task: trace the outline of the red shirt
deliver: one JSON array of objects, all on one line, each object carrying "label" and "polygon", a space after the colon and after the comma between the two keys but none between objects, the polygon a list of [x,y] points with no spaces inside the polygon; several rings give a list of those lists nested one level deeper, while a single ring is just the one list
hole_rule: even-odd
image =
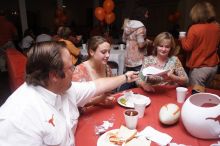
[{"label": "red shirt", "polygon": [[220,26],[216,23],[208,23],[206,24],[195,24],[191,26],[188,32],[186,37],[180,40],[183,48],[185,51],[189,52],[186,64],[188,68],[208,67],[212,67],[217,65],[219,62],[219,58],[217,53],[218,45],[220,41]]}]

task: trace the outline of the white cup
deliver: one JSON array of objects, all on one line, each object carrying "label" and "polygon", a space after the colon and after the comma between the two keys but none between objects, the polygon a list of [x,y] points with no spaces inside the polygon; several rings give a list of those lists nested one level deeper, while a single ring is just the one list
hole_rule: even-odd
[{"label": "white cup", "polygon": [[85,49],[87,49],[87,45],[86,44],[82,44],[82,48]]},{"label": "white cup", "polygon": [[138,111],[130,109],[131,110],[126,110],[124,113],[126,127],[130,129],[136,129],[136,128],[138,121]]},{"label": "white cup", "polygon": [[188,89],[184,87],[178,87],[176,88],[177,100],[178,103],[183,103],[185,100],[186,96],[188,92]]},{"label": "white cup", "polygon": [[120,50],[124,50],[125,46],[124,44],[120,44]]},{"label": "white cup", "polygon": [[138,117],[141,118],[144,116],[145,109],[146,107],[147,101],[143,99],[136,99],[134,102],[134,108],[137,112],[138,110]]},{"label": "white cup", "polygon": [[186,36],[186,32],[182,31],[180,32],[179,33],[179,37],[181,38]]}]

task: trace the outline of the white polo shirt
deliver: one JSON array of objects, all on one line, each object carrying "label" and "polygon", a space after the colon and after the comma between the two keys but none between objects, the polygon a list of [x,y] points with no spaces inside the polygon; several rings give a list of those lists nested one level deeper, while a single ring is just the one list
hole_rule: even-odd
[{"label": "white polo shirt", "polygon": [[47,146],[51,145],[62,146],[74,146],[74,135],[78,121],[79,113],[77,106],[83,106],[90,98],[94,96],[96,89],[94,82],[84,82],[80,83],[76,82],[73,82],[71,88],[63,95],[58,95],[51,92],[40,86],[29,86],[25,83],[14,92],[8,99],[4,105],[0,109],[0,146]]}]

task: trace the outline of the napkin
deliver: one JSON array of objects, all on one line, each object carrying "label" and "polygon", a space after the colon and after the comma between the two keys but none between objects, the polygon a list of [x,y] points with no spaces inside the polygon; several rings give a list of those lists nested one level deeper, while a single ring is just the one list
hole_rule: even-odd
[{"label": "napkin", "polygon": [[138,132],[138,136],[142,136],[147,138],[148,139],[157,143],[160,145],[166,145],[171,142],[172,138],[172,137],[165,133],[163,133],[159,131],[158,131],[150,126],[147,127],[139,133]]},{"label": "napkin", "polygon": [[99,125],[96,125],[95,128],[95,133],[98,135],[105,133],[110,127],[113,127],[113,123],[112,123],[108,121],[103,121],[103,124]]}]

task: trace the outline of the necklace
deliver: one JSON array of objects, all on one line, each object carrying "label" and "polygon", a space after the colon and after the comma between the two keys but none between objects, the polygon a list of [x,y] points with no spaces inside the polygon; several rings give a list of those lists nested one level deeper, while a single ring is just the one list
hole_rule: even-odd
[{"label": "necklace", "polygon": [[164,61],[159,61],[158,57],[156,60],[156,66],[159,68],[163,69],[166,65],[168,61],[168,59],[167,59]]}]

